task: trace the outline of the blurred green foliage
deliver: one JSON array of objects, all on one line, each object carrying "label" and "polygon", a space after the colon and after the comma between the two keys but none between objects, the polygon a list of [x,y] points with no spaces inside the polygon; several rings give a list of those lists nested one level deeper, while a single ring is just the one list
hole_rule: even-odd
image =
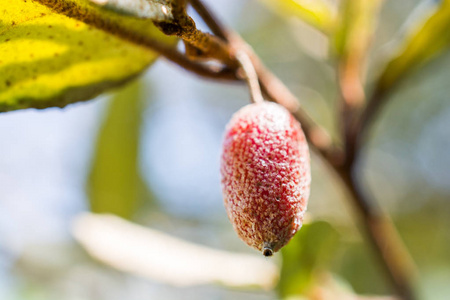
[{"label": "blurred green foliage", "polygon": [[377,88],[379,92],[383,92],[387,90],[398,82],[406,77],[419,66],[422,66],[432,58],[448,49],[450,45],[450,0],[443,0],[441,1],[432,1],[421,7],[419,7],[421,10],[417,12],[421,18],[414,18],[405,30],[407,31],[398,42],[397,49],[393,50],[393,55],[383,71],[377,84]]},{"label": "blurred green foliage", "polygon": [[294,237],[286,247],[282,249],[283,260],[279,284],[278,288],[280,296],[284,298],[288,296],[304,294],[311,286],[314,282],[314,275],[329,269],[332,259],[336,254],[340,240],[339,233],[328,223],[321,221],[303,225],[302,228]]},{"label": "blurred green foliage", "polygon": [[373,33],[375,30],[375,26],[378,15],[378,10],[383,0],[362,0],[358,1],[348,0],[343,0],[340,4],[339,22],[337,22],[337,28],[330,37],[333,39],[334,52],[340,57],[349,57],[356,56],[356,60],[360,58],[366,50],[370,43]]},{"label": "blurred green foliage", "polygon": [[135,81],[117,92],[112,99],[97,140],[97,146],[94,156],[91,173],[88,185],[90,205],[93,212],[102,213],[111,213],[126,218],[132,217],[146,193],[146,188],[141,177],[138,165],[139,147],[142,119],[142,110],[145,103],[145,98],[141,90],[142,81]]}]

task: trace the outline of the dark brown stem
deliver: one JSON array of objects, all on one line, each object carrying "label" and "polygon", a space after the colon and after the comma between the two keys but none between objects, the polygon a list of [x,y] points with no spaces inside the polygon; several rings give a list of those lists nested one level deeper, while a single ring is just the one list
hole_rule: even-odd
[{"label": "dark brown stem", "polygon": [[189,16],[185,16],[179,19],[179,23],[153,22],[161,31],[167,35],[174,35],[180,38],[191,46],[196,48],[199,52],[196,56],[205,60],[208,59],[214,59],[230,66],[236,67],[236,62],[229,53],[229,49],[222,40],[212,35],[203,32],[197,29],[194,21]]},{"label": "dark brown stem", "polygon": [[189,0],[190,4],[199,15],[202,19],[207,25],[209,27],[213,34],[220,38],[224,40],[227,40],[227,29],[221,24],[219,19],[214,16],[203,4],[201,1],[195,0]]},{"label": "dark brown stem", "polygon": [[350,156],[353,162],[354,151],[351,131],[353,131],[357,115],[365,101],[365,95],[362,81],[360,73],[363,63],[362,53],[361,52],[356,63],[354,57],[341,57],[337,67],[337,80],[339,84],[339,88],[341,95],[341,101],[339,102],[340,118],[340,127],[344,141],[345,155],[345,159],[348,163]]},{"label": "dark brown stem", "polygon": [[197,28],[193,19],[186,13],[186,1],[173,1],[173,10],[174,20],[170,22],[153,22],[163,32],[167,35],[175,35],[182,39],[188,46],[188,48],[196,48],[198,51],[188,51],[195,54],[192,58],[210,59],[214,59],[230,67],[237,68],[237,63],[233,56],[230,52],[230,48],[226,46],[224,40],[216,36],[203,32]]},{"label": "dark brown stem", "polygon": [[183,54],[177,51],[172,48],[163,49],[163,47],[153,47],[152,49],[156,51],[169,60],[185,69],[198,75],[204,77],[217,80],[232,81],[238,80],[235,69],[232,69],[226,66],[215,66],[203,64],[193,60],[189,59]]},{"label": "dark brown stem", "polygon": [[353,124],[348,133],[347,142],[348,146],[347,161],[350,164],[357,160],[360,153],[361,146],[366,138],[373,121],[378,114],[381,110],[383,106],[387,101],[388,94],[380,90],[376,90],[372,95],[369,100],[367,105],[357,120]]}]

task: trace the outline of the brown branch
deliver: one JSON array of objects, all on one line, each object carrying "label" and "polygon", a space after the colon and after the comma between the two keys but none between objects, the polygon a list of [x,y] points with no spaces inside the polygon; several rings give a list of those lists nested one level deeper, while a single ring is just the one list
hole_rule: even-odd
[{"label": "brown branch", "polygon": [[416,299],[414,292],[414,286],[417,276],[417,271],[410,255],[399,236],[396,229],[388,215],[381,210],[373,201],[369,201],[368,197],[361,189],[356,175],[352,173],[351,169],[342,168],[336,170],[346,186],[348,191],[351,193],[354,205],[359,212],[364,221],[364,230],[380,262],[385,272],[396,291],[397,295],[404,300],[411,300]]},{"label": "brown branch", "polygon": [[221,24],[216,16],[205,6],[201,0],[189,0],[190,4],[203,19],[207,25],[216,35],[225,39],[229,44],[232,49],[238,49],[246,52],[248,56],[251,60],[257,74],[262,91],[269,100],[276,102],[285,107],[298,119],[301,124],[306,137],[314,150],[318,152],[327,160],[335,162],[341,156],[338,149],[334,147],[328,134],[324,129],[316,124],[301,108],[298,100],[280,80],[265,67],[259,58],[245,41],[236,33],[230,30]]},{"label": "brown branch", "polygon": [[353,164],[353,160],[355,148],[354,148],[352,132],[359,112],[362,106],[365,102],[365,94],[362,79],[360,74],[363,64],[364,59],[360,53],[359,57],[341,57],[337,67],[337,79],[341,95],[340,108],[340,128],[344,142],[345,154],[345,163]]},{"label": "brown branch", "polygon": [[57,0],[32,0],[48,7],[55,12],[80,21],[101,30],[109,33],[122,39],[147,48],[160,54],[169,60],[198,75],[209,78],[223,80],[237,80],[236,70],[228,67],[215,67],[200,63],[189,59],[184,55],[168,45],[150,37],[139,34],[127,28],[120,23],[104,17],[93,9],[89,9],[74,2],[68,2]]},{"label": "brown branch", "polygon": [[387,101],[388,93],[379,89],[377,89],[371,96],[366,106],[360,116],[355,121],[349,129],[347,140],[348,140],[348,149],[349,147],[347,158],[348,164],[353,164],[358,158],[363,144],[367,136],[369,130],[375,118],[380,112],[384,105]]},{"label": "brown branch", "polygon": [[[219,58],[228,57],[224,60],[231,64],[224,67],[215,67],[189,59],[184,55],[171,47],[147,36],[142,35],[127,28],[120,23],[104,17],[93,9],[80,5],[75,2],[69,2],[58,0],[32,0],[50,8],[55,12],[83,22],[87,24],[116,36],[122,39],[147,48],[156,52],[187,70],[201,76],[218,80],[239,80],[236,72],[239,65],[233,53],[231,53],[232,49],[244,48],[252,61],[259,79],[262,91],[273,101],[277,102],[289,109],[299,120],[311,145],[328,157],[329,149],[331,144],[328,134],[320,127],[314,124],[311,118],[299,109],[299,102],[285,86],[271,73],[262,64],[259,59],[240,37],[234,35],[233,46],[222,41],[212,43],[221,48]],[[174,25],[173,34],[185,38],[196,47],[204,43],[208,43],[212,41],[219,41],[215,38],[210,40],[201,33],[202,38],[195,37],[195,23],[191,23],[190,19],[186,19],[182,22]],[[218,23],[215,18],[204,6],[200,1],[191,1],[191,5],[196,8],[201,16],[210,16],[205,19],[218,35],[231,40],[231,34]],[[187,29],[179,29],[179,25],[186,25]],[[183,14],[183,8],[180,8],[177,14]],[[203,39],[207,39],[203,42],[199,42]]]},{"label": "brown branch", "polygon": [[372,22],[381,2],[371,2],[368,7],[361,7],[366,15],[350,37],[344,52],[339,58],[338,67],[338,79],[341,95],[341,124],[345,149],[345,158],[342,166],[334,166],[352,196],[354,206],[357,210],[364,226],[363,230],[372,246],[378,259],[397,294],[405,300],[415,299],[413,284],[415,280],[416,268],[392,221],[375,200],[365,194],[358,176],[358,157],[362,148],[362,138],[383,101],[382,94],[375,94],[370,100],[363,113],[359,115],[362,105],[365,101],[365,95],[363,87],[362,72],[366,61],[369,42],[373,34],[373,27]]},{"label": "brown branch", "polygon": [[[230,52],[230,48],[226,45],[224,40],[216,36],[203,32],[197,28],[194,20],[186,13],[186,0],[180,0],[172,2],[173,9],[172,11],[174,18],[171,22],[153,22],[161,31],[167,35],[175,35],[182,39],[187,46],[186,49],[188,54],[195,54],[193,58],[214,59],[234,69],[238,67],[236,60]],[[193,47],[198,51],[191,51]]]},{"label": "brown branch", "polygon": [[[353,158],[350,164],[342,164],[342,155],[338,150],[334,149],[327,134],[311,121],[305,112],[299,108],[299,103],[295,96],[287,89],[281,81],[266,69],[252,49],[236,34],[223,27],[200,0],[190,0],[191,4],[202,17],[214,33],[226,39],[234,48],[246,50],[256,69],[263,91],[270,99],[281,104],[290,110],[300,122],[310,143],[337,172],[351,194],[357,211],[361,217],[364,228],[376,254],[384,268],[391,283],[397,294],[405,300],[415,299],[411,282],[414,268],[409,255],[390,220],[374,203],[369,201],[359,188],[359,183],[355,181],[351,171],[354,169]],[[355,113],[354,107],[358,107],[364,99],[360,97],[354,101],[346,101],[346,117],[348,121],[345,131],[350,132],[352,121],[350,115]],[[352,146],[360,147],[357,143],[346,146],[346,152],[354,156]],[[376,110],[371,108],[363,120],[369,121],[372,113]],[[348,95],[352,95],[351,91],[343,90]],[[350,79],[355,78],[349,74]]]},{"label": "brown branch", "polygon": [[195,0],[189,0],[190,4],[199,15],[202,19],[205,22],[212,32],[215,35],[226,41],[228,35],[227,31],[228,31],[222,23],[221,25],[219,18],[218,18],[212,14],[210,10],[205,7],[201,1]]},{"label": "brown branch", "polygon": [[378,249],[377,253],[378,257],[381,261],[388,262],[384,266],[386,273],[395,284],[396,291],[403,299],[408,300],[415,299],[413,284],[416,280],[418,272],[413,261],[401,239],[392,221],[381,209],[374,200],[370,201],[361,189],[362,184],[355,173],[358,160],[366,134],[375,117],[386,101],[386,94],[376,91],[369,100],[363,112],[348,129],[347,134],[347,152],[345,165],[339,171],[354,199],[361,199],[354,203],[362,213],[365,220],[365,229],[373,247]]},{"label": "brown branch", "polygon": [[265,68],[265,66],[260,63],[259,58],[255,55],[252,56],[262,89],[269,99],[282,105],[288,109],[296,118],[300,123],[307,139],[314,150],[320,154],[326,161],[333,165],[339,163],[342,157],[341,150],[334,146],[329,135],[321,126],[317,125],[307,113],[301,108],[298,100],[282,82],[273,74]]},{"label": "brown branch", "polygon": [[214,59],[223,63],[226,65],[236,67],[236,60],[233,59],[229,52],[229,48],[225,45],[223,41],[213,35],[197,30],[195,22],[188,16],[186,15],[181,18],[177,19],[177,23],[155,22],[154,23],[165,35],[174,35],[180,38],[190,46],[196,48],[198,51],[197,56],[203,59]]},{"label": "brown branch", "polygon": [[342,26],[343,36],[342,44],[338,52],[337,75],[341,97],[341,108],[340,119],[346,155],[346,164],[352,164],[355,149],[353,147],[351,134],[357,121],[357,116],[366,101],[364,86],[364,71],[367,60],[369,49],[375,30],[378,13],[384,0],[366,1],[350,1],[348,0],[343,2],[343,10],[347,17],[355,16],[347,21],[350,23]]}]

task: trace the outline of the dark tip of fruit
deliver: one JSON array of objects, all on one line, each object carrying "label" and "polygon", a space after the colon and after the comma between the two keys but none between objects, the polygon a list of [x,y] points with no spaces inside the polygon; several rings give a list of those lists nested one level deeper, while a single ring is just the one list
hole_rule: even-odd
[{"label": "dark tip of fruit", "polygon": [[273,250],[271,248],[267,247],[263,248],[263,252],[262,250],[264,256],[267,257],[269,257],[273,255]]}]

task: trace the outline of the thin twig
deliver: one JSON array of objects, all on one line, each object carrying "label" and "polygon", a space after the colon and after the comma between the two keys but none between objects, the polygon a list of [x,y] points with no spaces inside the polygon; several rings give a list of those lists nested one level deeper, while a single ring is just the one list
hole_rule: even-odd
[{"label": "thin twig", "polygon": [[251,60],[246,52],[239,50],[237,50],[235,54],[236,59],[238,60],[241,66],[246,81],[250,91],[251,101],[254,103],[260,103],[265,102],[261,93],[261,89],[259,84],[257,75]]}]

